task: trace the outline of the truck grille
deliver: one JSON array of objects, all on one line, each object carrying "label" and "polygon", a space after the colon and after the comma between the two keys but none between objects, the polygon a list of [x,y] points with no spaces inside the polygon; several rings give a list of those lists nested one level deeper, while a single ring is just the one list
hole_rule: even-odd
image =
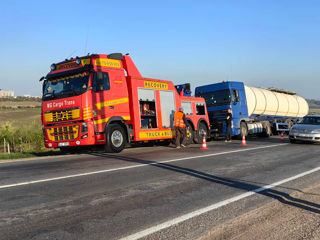
[{"label": "truck grille", "polygon": [[226,118],[227,114],[227,110],[218,110],[216,111],[208,111],[208,114],[210,122],[211,122],[215,119],[222,119],[224,120]]},{"label": "truck grille", "polygon": [[57,127],[47,128],[47,133],[49,140],[54,141],[58,141],[73,140],[79,137],[79,130],[80,126],[78,125],[72,125],[74,126],[69,126]]},{"label": "truck grille", "polygon": [[70,109],[66,109],[58,111],[54,111],[46,112],[44,115],[45,121],[48,122],[58,122],[72,120],[80,118],[80,108],[74,108]]},{"label": "truck grille", "polygon": [[209,123],[211,123],[211,129],[215,129],[213,130],[220,132],[218,133],[222,133],[223,131],[224,121],[214,121]]}]

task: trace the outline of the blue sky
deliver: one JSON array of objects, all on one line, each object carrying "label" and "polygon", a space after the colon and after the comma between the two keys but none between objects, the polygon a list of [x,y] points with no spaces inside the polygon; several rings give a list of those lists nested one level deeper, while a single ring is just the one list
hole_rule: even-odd
[{"label": "blue sky", "polygon": [[194,86],[218,82],[223,80],[242,81],[249,86],[276,87],[295,91],[304,97],[320,99],[320,1],[313,0],[299,1],[290,0],[220,1],[71,1],[0,1],[0,71],[0,88],[14,90],[17,95],[29,94],[40,95],[41,86],[37,79],[48,73],[51,64],[72,56],[80,56],[90,53],[109,53],[116,52],[129,53],[143,76],[168,80],[178,84],[188,82]]}]

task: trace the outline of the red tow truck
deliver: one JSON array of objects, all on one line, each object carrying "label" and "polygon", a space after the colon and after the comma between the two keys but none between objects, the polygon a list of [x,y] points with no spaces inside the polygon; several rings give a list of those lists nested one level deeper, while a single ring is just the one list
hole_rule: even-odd
[{"label": "red tow truck", "polygon": [[98,145],[105,145],[106,152],[121,152],[128,142],[158,141],[163,144],[169,144],[173,136],[172,126],[174,112],[183,106],[190,128],[188,135],[188,142],[199,142],[204,132],[208,137],[209,127],[209,121],[204,98],[184,96],[183,91],[179,93],[171,81],[143,78],[130,57],[119,53],[114,53],[108,55],[96,54],[68,59],[62,62],[51,65],[51,70],[46,76],[40,79],[43,83],[42,110],[42,121],[45,146],[49,148],[59,148],[64,152],[71,151],[79,146]]}]

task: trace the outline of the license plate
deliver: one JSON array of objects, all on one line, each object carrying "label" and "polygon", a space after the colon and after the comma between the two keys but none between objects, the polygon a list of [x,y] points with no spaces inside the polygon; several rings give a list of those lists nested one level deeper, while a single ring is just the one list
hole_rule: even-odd
[{"label": "license plate", "polygon": [[62,147],[69,146],[69,142],[60,142],[62,143],[58,143],[58,147]]}]

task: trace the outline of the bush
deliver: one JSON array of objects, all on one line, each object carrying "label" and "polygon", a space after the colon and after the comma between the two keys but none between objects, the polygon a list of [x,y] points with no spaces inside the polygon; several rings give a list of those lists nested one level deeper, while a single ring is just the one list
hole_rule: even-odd
[{"label": "bush", "polygon": [[[35,122],[31,124],[17,128],[12,127],[11,123],[8,122],[0,128],[0,141],[3,147],[4,141],[10,145],[10,152],[40,152],[46,149],[45,148],[43,142],[43,137],[41,125]],[[2,149],[5,150],[1,146]]]}]

